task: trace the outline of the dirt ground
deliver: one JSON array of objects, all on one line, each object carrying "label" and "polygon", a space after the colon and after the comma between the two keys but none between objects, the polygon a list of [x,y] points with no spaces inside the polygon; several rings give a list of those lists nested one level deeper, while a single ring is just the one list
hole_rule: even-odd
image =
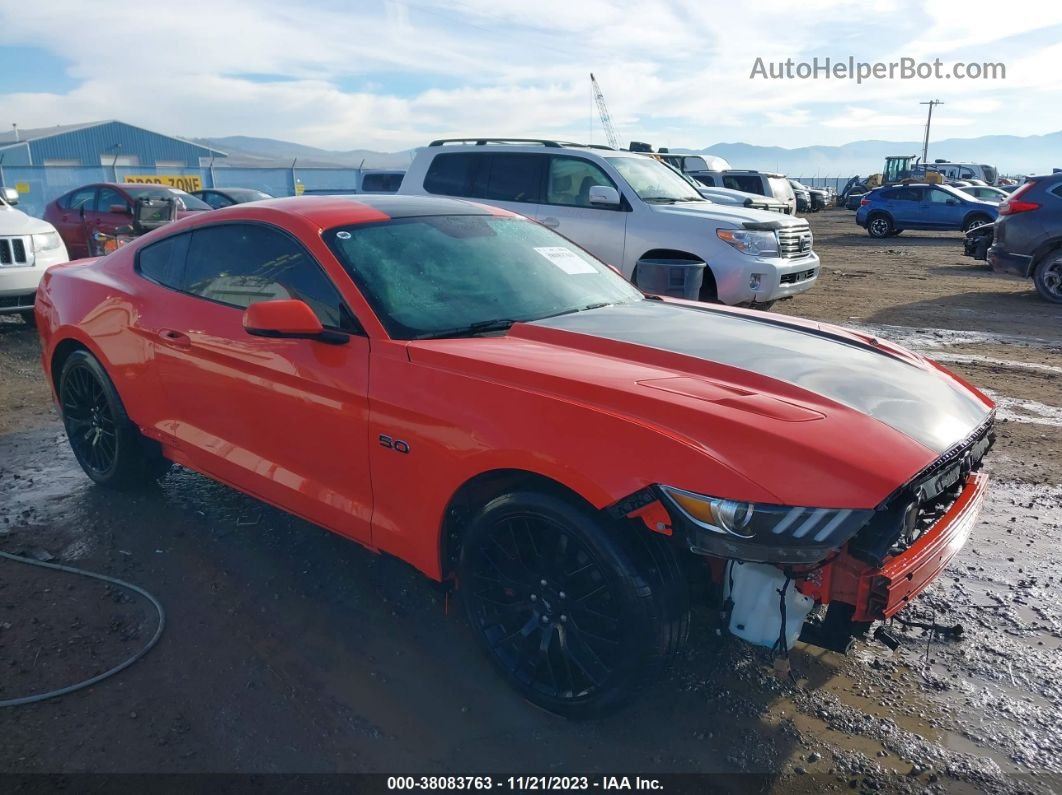
[{"label": "dirt ground", "polygon": [[[36,335],[16,319],[0,319],[0,549],[104,572],[148,587],[168,610],[162,642],[135,666],[93,688],[46,703],[0,710],[0,772],[103,773],[185,772],[598,773],[762,773],[773,791],[1051,791],[1062,786],[1062,419],[1062,308],[1042,302],[1027,281],[997,276],[962,255],[959,234],[911,233],[885,241],[870,240],[844,209],[810,216],[824,270],[816,288],[774,310],[856,327],[930,354],[993,395],[999,405],[998,443],[987,464],[994,483],[975,535],[940,580],[908,611],[909,617],[965,627],[962,640],[947,640],[895,625],[903,644],[895,653],[869,639],[845,657],[802,645],[794,655],[795,685],[774,678],[765,652],[711,636],[698,615],[689,649],[668,674],[629,709],[602,721],[575,723],[536,710],[513,695],[479,655],[466,626],[444,592],[396,560],[382,557],[181,469],[169,474],[155,493],[123,496],[92,488],[72,459],[40,372]],[[149,604],[109,585],[0,560],[0,701],[93,676],[135,652],[154,632],[157,619]]]}]

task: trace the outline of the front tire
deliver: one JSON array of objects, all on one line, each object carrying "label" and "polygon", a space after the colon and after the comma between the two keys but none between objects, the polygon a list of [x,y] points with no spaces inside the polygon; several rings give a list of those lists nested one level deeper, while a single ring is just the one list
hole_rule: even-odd
[{"label": "front tire", "polygon": [[588,718],[608,713],[630,700],[686,641],[689,625],[688,589],[671,545],[662,536],[609,521],[571,497],[524,490],[492,499],[473,519],[463,541],[458,574],[468,619],[490,661],[523,697],[549,711],[572,718]]},{"label": "front tire", "polygon": [[1048,253],[1036,267],[1033,278],[1037,290],[1043,298],[1053,303],[1062,304],[1062,248]]},{"label": "front tire", "polygon": [[64,362],[59,380],[59,395],[63,421],[71,447],[81,467],[92,480],[105,487],[126,490],[145,486],[158,479],[171,465],[150,447],[128,415],[112,382],[96,358],[86,351],[75,351]]},{"label": "front tire", "polygon": [[894,228],[892,221],[887,215],[879,214],[870,217],[867,224],[867,230],[870,237],[878,239],[888,238],[892,233]]}]

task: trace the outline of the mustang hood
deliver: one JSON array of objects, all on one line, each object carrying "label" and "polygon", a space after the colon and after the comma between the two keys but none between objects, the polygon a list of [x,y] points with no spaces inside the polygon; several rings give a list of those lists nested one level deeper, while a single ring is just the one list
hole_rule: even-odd
[{"label": "mustang hood", "polygon": [[658,349],[707,360],[788,382],[879,420],[939,454],[965,438],[985,420],[991,409],[977,394],[916,357],[907,358],[842,331],[799,326],[771,317],[649,300],[544,319],[529,325],[568,331]]}]

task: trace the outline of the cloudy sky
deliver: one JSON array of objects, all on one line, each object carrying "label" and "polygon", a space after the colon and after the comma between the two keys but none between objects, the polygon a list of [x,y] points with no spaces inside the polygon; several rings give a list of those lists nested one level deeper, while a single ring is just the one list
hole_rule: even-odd
[{"label": "cloudy sky", "polygon": [[[200,137],[247,135],[285,139],[332,149],[374,148],[388,152],[423,144],[432,137],[482,134],[559,137],[604,143],[590,94],[589,73],[594,71],[603,88],[620,139],[697,149],[723,140],[790,147],[865,139],[918,140],[925,120],[921,100],[944,99],[934,118],[934,138],[1062,131],[1058,65],[1062,62],[1062,4],[971,0],[821,0],[740,2],[697,0],[578,0],[188,0],[150,5],[138,0],[5,0],[0,7],[0,130],[115,118],[172,134]],[[749,79],[755,61],[809,61],[815,57],[889,62],[900,58],[1006,64],[1006,80],[889,80],[869,81]]]}]

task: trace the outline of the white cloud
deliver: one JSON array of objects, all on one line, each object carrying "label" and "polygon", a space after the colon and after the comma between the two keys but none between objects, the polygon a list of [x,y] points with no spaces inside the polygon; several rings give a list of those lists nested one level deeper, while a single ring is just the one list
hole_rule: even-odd
[{"label": "white cloud", "polygon": [[[400,149],[448,134],[551,135],[577,139],[604,139],[591,102],[588,72],[598,75],[622,141],[636,139],[696,148],[722,139],[788,146],[842,142],[854,136],[919,138],[925,114],[917,102],[939,95],[947,103],[934,118],[934,128],[1024,134],[1062,129],[1062,107],[1049,99],[1062,46],[1030,46],[1021,39],[1062,18],[1062,9],[1037,5],[993,15],[977,11],[977,4],[880,0],[869,5],[842,0],[805,0],[798,6],[778,0],[747,4],[707,4],[693,0],[649,0],[635,10],[621,0],[544,0],[522,4],[482,0],[389,0],[377,5],[324,0],[294,4],[287,0],[189,0],[143,13],[141,2],[118,0],[86,6],[83,0],[42,0],[0,8],[0,47],[33,42],[66,60],[77,87],[64,94],[0,94],[0,125],[42,126],[111,117],[163,131],[192,136],[251,135],[284,138],[329,148]],[[750,80],[752,61],[856,56],[863,61],[907,56],[947,57],[1009,62],[1006,81],[924,81]]]}]

